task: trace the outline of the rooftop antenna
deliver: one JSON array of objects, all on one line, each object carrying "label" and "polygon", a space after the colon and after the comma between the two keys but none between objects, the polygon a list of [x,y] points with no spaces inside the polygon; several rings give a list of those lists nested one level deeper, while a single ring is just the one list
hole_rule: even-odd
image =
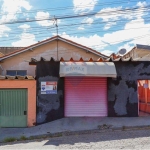
[{"label": "rooftop antenna", "polygon": [[58,30],[57,17],[56,19],[54,15],[54,23],[56,28],[57,38],[57,62],[58,60]]},{"label": "rooftop antenna", "polygon": [[126,49],[124,48],[121,49],[117,52],[122,55],[124,55],[126,53]]}]

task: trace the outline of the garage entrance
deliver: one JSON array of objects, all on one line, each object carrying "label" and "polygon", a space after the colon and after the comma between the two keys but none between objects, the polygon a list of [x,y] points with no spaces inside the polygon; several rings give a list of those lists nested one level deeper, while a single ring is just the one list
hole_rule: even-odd
[{"label": "garage entrance", "polygon": [[0,127],[27,127],[27,89],[0,89]]},{"label": "garage entrance", "polygon": [[100,116],[107,116],[107,78],[97,77],[66,77],[65,80],[65,116],[68,117],[73,117],[71,116],[77,117],[82,116],[80,117],[89,116],[93,117]]}]

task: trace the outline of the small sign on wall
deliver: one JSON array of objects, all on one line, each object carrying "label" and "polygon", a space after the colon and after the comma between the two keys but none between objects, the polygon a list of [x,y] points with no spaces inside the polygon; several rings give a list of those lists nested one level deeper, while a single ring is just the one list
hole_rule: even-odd
[{"label": "small sign on wall", "polygon": [[148,88],[148,84],[144,83],[146,84],[143,84],[144,89],[145,88]]},{"label": "small sign on wall", "polygon": [[45,82],[41,82],[41,94],[57,94],[57,82],[55,81],[47,81]]}]

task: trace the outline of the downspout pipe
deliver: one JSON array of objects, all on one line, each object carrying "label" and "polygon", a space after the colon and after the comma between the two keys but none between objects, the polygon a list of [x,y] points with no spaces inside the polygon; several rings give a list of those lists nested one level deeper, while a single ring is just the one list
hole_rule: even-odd
[{"label": "downspout pipe", "polygon": [[3,68],[1,64],[0,67],[1,71],[2,69],[2,76],[3,74],[4,69]]}]

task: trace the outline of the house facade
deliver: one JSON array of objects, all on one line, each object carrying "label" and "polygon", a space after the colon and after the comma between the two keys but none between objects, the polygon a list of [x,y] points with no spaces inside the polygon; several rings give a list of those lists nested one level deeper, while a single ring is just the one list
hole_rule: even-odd
[{"label": "house facade", "polygon": [[65,60],[70,60],[70,58],[73,58],[74,60],[78,60],[82,57],[85,60],[89,60],[91,57],[93,60],[97,60],[100,56],[101,57],[104,59],[108,58],[108,56],[106,56],[92,49],[79,44],[69,40],[62,38],[58,36],[56,36],[49,39],[40,42],[30,46],[22,49],[5,55],[6,56],[0,57],[0,74],[3,75],[13,75],[11,76],[18,75],[28,75],[35,76],[35,66],[32,66],[28,64],[32,57],[32,59],[36,59],[38,62],[42,57],[48,61],[52,58],[51,57],[58,61],[59,59],[60,61],[61,57]]},{"label": "house facade", "polygon": [[[53,73],[59,77],[59,60],[63,59],[67,61],[71,59],[78,61],[81,59],[87,60],[97,60],[98,58],[107,59],[108,57],[92,49],[79,44],[69,40],[57,36],[51,38],[41,42],[35,44],[25,48],[20,49],[4,55],[4,56],[0,57],[0,118],[0,127],[24,127],[29,126],[27,127],[33,126],[37,124],[43,123],[63,117],[61,112],[52,115],[48,115],[52,109],[54,113],[60,106],[64,108],[64,106],[59,104],[59,98],[64,96],[62,92],[57,92],[60,94],[50,95],[47,100],[47,94],[42,95],[38,97],[38,82],[40,81],[50,84],[55,84],[55,87],[64,89],[63,80],[61,79],[59,84],[58,80],[55,76],[52,81],[50,78],[45,79],[48,74],[53,75]],[[42,67],[41,74],[45,73],[44,77],[44,81],[43,81],[43,77],[39,79],[38,68],[39,68],[37,64],[34,64],[36,62],[41,61],[48,61],[52,60],[55,62],[51,68]],[[40,107],[37,106],[41,105],[39,99],[41,98],[45,101],[49,101],[48,105],[43,110],[48,118],[44,116],[45,114],[39,112]],[[34,63],[29,65],[31,59]],[[34,78],[36,75],[36,81]],[[50,87],[52,85],[47,85]]]},{"label": "house facade", "polygon": [[8,54],[17,50],[19,50],[25,47],[0,47],[0,53],[4,54],[4,55]]},{"label": "house facade", "polygon": [[[98,117],[102,116],[115,117],[137,117],[141,115],[141,113],[149,113],[150,108],[148,94],[148,89],[150,89],[149,78],[150,70],[150,61],[133,61],[130,59],[121,59],[113,60],[111,59],[106,61],[102,62],[97,61],[89,62],[78,62],[74,61],[68,62],[56,62],[52,60],[50,62],[42,61],[37,62],[37,98],[38,96],[37,105],[37,124],[52,121],[60,118],[67,117]],[[42,84],[46,82],[57,82],[58,87],[56,94],[43,94]],[[98,66],[99,73],[96,68],[94,71],[94,65],[92,71],[90,72],[90,67],[93,64]],[[102,67],[103,62],[107,66]],[[145,89],[147,91],[147,95],[145,95]],[[45,71],[47,67],[49,71]],[[109,68],[110,64],[112,68]],[[70,70],[67,68],[73,68]],[[103,70],[101,74],[100,70]],[[140,91],[144,91],[144,94]],[[51,105],[53,107],[48,107]],[[108,70],[108,72],[105,71]],[[147,84],[144,83],[147,82]]]},{"label": "house facade", "polygon": [[[0,126],[5,127],[12,122],[20,122],[22,119],[24,123],[22,126],[32,126],[52,121],[65,117],[122,117],[136,117],[140,116],[140,112],[149,113],[149,106],[148,89],[150,89],[149,81],[150,79],[150,61],[136,61],[131,58],[109,58],[106,56],[89,48],[57,36],[30,46],[4,56],[0,58],[1,74],[0,79],[0,92],[2,93],[3,97],[0,102],[4,112],[0,114]],[[13,112],[14,108],[21,111],[19,117]],[[7,110],[12,109],[12,112],[8,119]],[[22,102],[17,107],[14,99]],[[11,104],[14,107],[7,106],[7,100],[10,100]],[[10,94],[8,99],[6,97],[7,93]],[[36,81],[32,76],[36,76]],[[22,100],[25,96],[26,100]],[[22,109],[18,108],[20,105]],[[17,125],[13,123],[14,127]],[[5,121],[5,124],[1,123]]]},{"label": "house facade", "polygon": [[137,45],[131,50],[122,57],[125,58],[131,58],[135,60],[135,59],[138,60],[149,60],[150,56],[150,46],[146,45],[135,44]]}]

